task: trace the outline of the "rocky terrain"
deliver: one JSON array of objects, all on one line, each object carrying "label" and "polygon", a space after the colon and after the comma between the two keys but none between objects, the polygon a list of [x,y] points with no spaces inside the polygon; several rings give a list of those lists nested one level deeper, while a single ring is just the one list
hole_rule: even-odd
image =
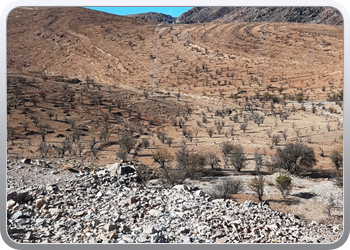
[{"label": "rocky terrain", "polygon": [[[263,243],[283,242],[298,243],[328,243],[336,241],[342,235],[342,227],[334,225],[325,225],[315,221],[305,221],[292,214],[279,212],[270,208],[268,202],[256,203],[248,200],[240,205],[232,199],[224,199],[213,200],[197,186],[179,185],[169,189],[147,187],[140,183],[138,176],[133,167],[125,164],[110,164],[104,169],[74,173],[53,168],[47,163],[28,160],[21,162],[8,162],[7,226],[9,235],[14,241],[25,243],[31,242],[52,243]],[[27,179],[27,185],[22,184]],[[43,179],[47,182],[39,181]]]},{"label": "rocky terrain", "polygon": [[137,18],[142,19],[146,21],[150,21],[160,23],[169,23],[171,24],[175,22],[176,18],[177,17],[172,17],[171,15],[161,14],[163,13],[150,12],[146,12],[148,13],[133,14],[128,16]]},{"label": "rocky terrain", "polygon": [[200,23],[216,21],[233,22],[285,22],[308,23],[326,24],[335,25],[342,25],[343,21],[341,13],[334,8],[324,7],[196,7],[189,10],[176,19],[176,23]]}]

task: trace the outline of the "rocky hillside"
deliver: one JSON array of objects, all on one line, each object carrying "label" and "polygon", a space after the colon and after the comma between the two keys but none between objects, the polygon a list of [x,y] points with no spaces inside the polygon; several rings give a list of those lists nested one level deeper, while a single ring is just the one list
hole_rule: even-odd
[{"label": "rocky hillside", "polygon": [[[8,162],[7,223],[8,232],[11,238],[17,242],[28,243],[135,243],[270,243],[276,242],[305,243],[326,243],[335,241],[342,235],[342,229],[337,226],[325,225],[314,221],[310,222],[305,221],[294,215],[275,211],[269,207],[267,202],[257,204],[250,201],[238,204],[233,200],[213,200],[199,188],[182,185],[175,186],[171,189],[148,188],[138,182],[138,175],[133,166],[114,164],[105,167],[108,169],[81,172],[78,174],[52,168],[46,163],[40,162],[33,162],[28,159],[23,162]],[[42,182],[43,178],[48,182]]]},{"label": "rocky hillside", "polygon": [[176,19],[170,15],[166,15],[161,13],[150,12],[146,12],[148,13],[143,13],[130,15],[128,16],[133,17],[145,20],[146,21],[150,21],[160,23],[174,23]]},{"label": "rocky hillside", "polygon": [[202,23],[215,21],[234,22],[286,22],[307,23],[311,23],[335,25],[343,25],[343,20],[340,12],[333,8],[323,7],[195,7],[184,13],[175,21],[178,23]]}]

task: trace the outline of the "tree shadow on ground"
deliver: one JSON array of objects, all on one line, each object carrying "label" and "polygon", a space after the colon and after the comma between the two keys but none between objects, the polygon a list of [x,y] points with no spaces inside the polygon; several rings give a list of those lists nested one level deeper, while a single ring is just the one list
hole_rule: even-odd
[{"label": "tree shadow on ground", "polygon": [[322,178],[332,178],[334,174],[333,173],[332,171],[326,170],[310,170],[310,171],[302,173],[298,176],[303,177],[307,177],[315,179]]},{"label": "tree shadow on ground", "polygon": [[299,192],[301,193],[293,194],[293,196],[298,197],[304,199],[310,199],[316,196],[316,195],[315,193],[307,192]]},{"label": "tree shadow on ground", "polygon": [[270,203],[270,202],[279,203],[283,203],[287,205],[297,205],[301,202],[300,201],[299,199],[294,199],[289,198],[285,199],[271,199],[265,200]]}]

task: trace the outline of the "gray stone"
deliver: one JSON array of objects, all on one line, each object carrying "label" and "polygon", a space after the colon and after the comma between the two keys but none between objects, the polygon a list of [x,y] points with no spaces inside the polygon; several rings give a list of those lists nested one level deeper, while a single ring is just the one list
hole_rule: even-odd
[{"label": "gray stone", "polygon": [[15,220],[22,217],[23,215],[22,211],[17,211],[19,212],[14,213],[11,218],[14,220]]},{"label": "gray stone", "polygon": [[183,243],[191,243],[192,242],[190,237],[188,236],[183,236],[181,239]]},{"label": "gray stone", "polygon": [[119,226],[115,224],[107,224],[104,226],[104,230],[107,231],[111,231],[117,229],[118,229]]},{"label": "gray stone", "polygon": [[37,218],[39,219],[36,219],[35,224],[38,226],[44,226],[46,222],[45,219],[41,218]]},{"label": "gray stone", "polygon": [[199,190],[195,191],[194,195],[197,197],[204,197],[205,195],[205,194],[202,190]]}]

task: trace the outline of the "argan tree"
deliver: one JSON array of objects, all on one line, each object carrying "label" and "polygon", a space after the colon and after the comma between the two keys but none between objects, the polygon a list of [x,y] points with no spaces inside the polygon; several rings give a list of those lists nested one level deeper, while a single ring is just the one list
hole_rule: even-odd
[{"label": "argan tree", "polygon": [[170,162],[174,160],[173,154],[172,156],[167,149],[163,148],[159,148],[154,152],[152,156],[154,161],[158,163],[159,164],[161,168],[165,168]]},{"label": "argan tree", "polygon": [[282,148],[277,148],[276,154],[275,156],[277,165],[293,174],[299,175],[303,170],[313,167],[317,162],[314,151],[311,147],[300,143],[288,143]]},{"label": "argan tree", "polygon": [[119,146],[123,149],[129,154],[130,152],[135,146],[137,142],[131,135],[127,133],[123,133],[120,137],[119,142]]},{"label": "argan tree", "polygon": [[243,152],[243,147],[240,145],[234,145],[232,149],[231,153],[229,156],[231,163],[235,169],[239,172],[244,168],[245,168],[247,158]]},{"label": "argan tree", "polygon": [[262,202],[262,197],[264,193],[264,188],[266,183],[263,176],[261,175],[258,176],[260,177],[255,176],[248,184],[248,187],[254,192],[255,192],[260,202],[261,200]]},{"label": "argan tree", "polygon": [[213,170],[218,163],[219,163],[219,158],[215,155],[217,154],[212,153],[208,153],[206,156],[207,162],[211,167]]}]

